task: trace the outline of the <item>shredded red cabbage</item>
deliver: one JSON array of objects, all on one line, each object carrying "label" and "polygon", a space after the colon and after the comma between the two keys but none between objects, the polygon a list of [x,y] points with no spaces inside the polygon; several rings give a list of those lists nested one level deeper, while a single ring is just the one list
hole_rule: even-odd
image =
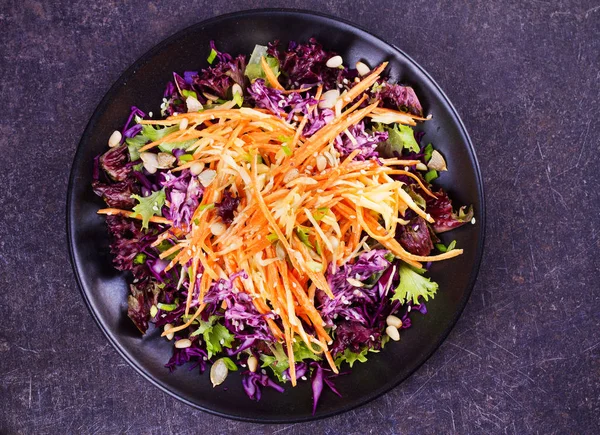
[{"label": "shredded red cabbage", "polygon": [[292,121],[295,114],[299,114],[306,115],[308,110],[309,106],[317,104],[317,100],[307,94],[304,96],[298,92],[286,94],[279,90],[267,87],[263,79],[256,79],[253,84],[248,87],[248,92],[257,107],[266,109],[290,122]]},{"label": "shredded red cabbage", "polygon": [[281,393],[284,391],[284,388],[277,384],[273,381],[265,374],[255,373],[247,371],[242,374],[242,383],[244,390],[248,396],[252,400],[259,401],[261,397],[262,393],[261,387],[268,387],[273,389]]},{"label": "shredded red cabbage", "polygon": [[345,156],[358,149],[360,152],[356,157],[357,160],[365,160],[378,157],[377,147],[379,143],[388,139],[388,133],[383,131],[381,132],[376,131],[370,133],[365,130],[364,122],[361,122],[348,128],[349,133],[343,133],[335,139],[335,146],[342,156]]},{"label": "shredded red cabbage", "polygon": [[239,205],[240,201],[239,197],[233,195],[233,193],[228,189],[223,192],[222,200],[214,205],[217,209],[217,214],[225,224],[232,224],[234,217],[234,213],[237,209]]}]

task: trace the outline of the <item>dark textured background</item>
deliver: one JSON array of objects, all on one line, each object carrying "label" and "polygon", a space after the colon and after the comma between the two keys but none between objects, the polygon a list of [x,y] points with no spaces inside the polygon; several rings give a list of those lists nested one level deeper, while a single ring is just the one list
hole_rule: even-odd
[{"label": "dark textured background", "polygon": [[[128,433],[161,434],[197,432],[304,433],[598,433],[600,429],[600,265],[598,260],[600,211],[597,177],[599,163],[600,7],[596,2],[496,1],[411,2],[377,1],[270,1],[156,2],[80,1],[44,2],[3,0],[0,6],[0,258],[0,319],[0,433]],[[321,11],[352,20],[406,51],[438,81],[461,114],[475,144],[485,181],[488,215],[486,252],[477,284],[465,312],[446,342],[420,370],[395,390],[365,406],[340,416],[307,424],[267,426],[225,420],[187,407],[158,390],[136,373],[117,355],[94,323],[81,298],[69,263],[65,230],[65,202],[69,170],[79,138],[97,103],[117,77],[144,52],[177,30],[212,16],[241,9],[268,6],[293,6]]]}]

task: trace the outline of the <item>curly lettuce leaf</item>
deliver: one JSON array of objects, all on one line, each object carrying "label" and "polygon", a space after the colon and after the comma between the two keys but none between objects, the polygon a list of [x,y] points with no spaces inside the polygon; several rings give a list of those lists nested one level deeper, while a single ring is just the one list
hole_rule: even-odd
[{"label": "curly lettuce leaf", "polygon": [[428,301],[430,298],[434,298],[438,288],[438,284],[421,275],[406,264],[400,264],[399,269],[399,275],[400,281],[391,300],[398,300],[404,303],[411,301],[415,304],[419,304],[419,297],[422,297],[424,301]]},{"label": "curly lettuce leaf", "polygon": [[[135,161],[139,159],[139,149],[148,143],[162,139],[167,135],[176,131],[180,128],[178,125],[164,128],[159,126],[147,125],[142,125],[142,131],[132,138],[127,138],[126,142],[130,156],[131,161]],[[162,152],[164,151],[161,147]]]},{"label": "curly lettuce leaf", "polygon": [[152,216],[162,216],[161,208],[163,207],[166,198],[164,188],[159,191],[153,192],[149,197],[142,197],[138,195],[131,195],[131,198],[137,199],[138,203],[135,207],[134,205],[133,211],[142,216],[142,229],[147,229],[148,227],[149,221]]},{"label": "curly lettuce leaf", "polygon": [[356,361],[363,363],[367,361],[367,357],[366,356],[369,350],[368,347],[364,347],[359,353],[354,352],[347,348],[335,360],[336,367],[340,367],[343,362],[347,362],[351,368]]},{"label": "curly lettuce leaf", "polygon": [[223,347],[231,348],[235,337],[225,326],[217,322],[220,316],[210,316],[208,321],[200,321],[200,324],[197,330],[189,336],[203,335],[202,336],[204,340],[209,358],[221,352],[222,352]]}]

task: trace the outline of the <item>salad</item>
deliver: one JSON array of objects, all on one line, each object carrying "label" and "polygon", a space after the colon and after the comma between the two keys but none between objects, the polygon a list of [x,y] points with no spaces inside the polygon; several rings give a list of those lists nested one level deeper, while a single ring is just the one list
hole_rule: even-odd
[{"label": "salad", "polygon": [[209,373],[214,388],[223,383],[231,371],[239,371],[243,387],[250,399],[259,400],[264,387],[280,391],[304,382],[312,387],[314,413],[324,388],[338,395],[334,379],[383,349],[390,340],[399,342],[403,330],[411,326],[411,316],[427,314],[425,303],[434,298],[439,286],[426,275],[431,262],[451,259],[463,253],[452,244],[445,246],[437,235],[474,221],[472,207],[455,210],[447,194],[431,184],[446,167],[445,158],[412,127],[428,120],[414,90],[385,78],[386,62],[371,67],[359,61],[353,69],[345,65],[343,58],[312,39],[305,43],[257,45],[249,58],[220,52],[211,41],[207,69],[175,73],[166,87],[158,117],[134,106],[122,130],[116,130],[108,140],[109,149],[95,159],[93,189],[108,205],[97,212],[106,216],[115,268],[132,273],[127,315],[142,333],[157,328],[173,345],[173,355],[165,366],[171,370],[187,363]]}]

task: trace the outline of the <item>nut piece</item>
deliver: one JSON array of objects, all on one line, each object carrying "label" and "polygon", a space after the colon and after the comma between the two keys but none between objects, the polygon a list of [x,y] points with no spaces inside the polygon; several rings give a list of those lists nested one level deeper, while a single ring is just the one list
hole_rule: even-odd
[{"label": "nut piece", "polygon": [[258,367],[258,361],[256,357],[252,355],[248,358],[247,362],[248,368],[251,372],[256,372],[256,371]]},{"label": "nut piece", "polygon": [[289,171],[286,174],[283,179],[283,182],[286,184],[293,180],[299,176],[299,172],[298,169],[294,168]]},{"label": "nut piece", "polygon": [[324,170],[327,166],[327,158],[322,155],[318,155],[316,158],[316,162],[317,170],[320,172]]},{"label": "nut piece", "polygon": [[151,174],[155,173],[159,165],[158,162],[158,158],[156,154],[149,152],[141,152],[140,157],[143,163],[144,168]]},{"label": "nut piece", "polygon": [[357,62],[356,65],[356,69],[359,75],[362,76],[368,75],[370,73],[370,69],[365,63],[361,62]]},{"label": "nut piece", "polygon": [[212,365],[210,373],[210,378],[214,388],[224,382],[228,375],[228,369],[223,359],[224,358],[220,358]]},{"label": "nut piece", "polygon": [[211,169],[207,169],[200,173],[198,177],[200,182],[204,187],[208,187],[213,181],[216,177],[216,171],[215,171]]},{"label": "nut piece", "polygon": [[341,56],[337,55],[331,58],[326,62],[326,66],[330,68],[337,68],[343,64],[343,60]]},{"label": "nut piece", "polygon": [[[164,332],[168,332],[169,330],[173,328],[173,325],[170,323],[168,323],[164,325]],[[172,340],[174,337],[174,333],[168,333],[166,336],[166,337],[168,340]]]},{"label": "nut piece", "polygon": [[188,110],[188,112],[197,112],[203,109],[203,107],[201,103],[195,98],[190,96],[191,97],[187,97],[186,101],[186,105]]},{"label": "nut piece", "polygon": [[445,160],[441,154],[436,150],[435,149],[432,153],[431,158],[428,163],[427,166],[431,169],[433,169],[439,171],[446,171],[447,169],[446,163]]},{"label": "nut piece", "polygon": [[157,158],[158,168],[165,169],[172,167],[176,160],[176,159],[173,155],[168,153],[167,153],[162,152],[158,153]]},{"label": "nut piece", "polygon": [[187,339],[180,339],[175,342],[175,347],[180,349],[185,348],[187,348],[191,346],[191,340]]},{"label": "nut piece", "polygon": [[333,108],[336,102],[340,95],[340,91],[336,89],[332,89],[324,93],[321,97],[321,99],[318,104],[318,107],[322,109],[327,108]]},{"label": "nut piece", "polygon": [[386,319],[386,323],[388,326],[392,326],[398,329],[400,329],[402,326],[402,320],[396,316],[392,315],[389,315]]},{"label": "nut piece", "polygon": [[286,257],[286,251],[282,244],[278,241],[276,245],[276,253],[277,257],[281,260],[284,260]]},{"label": "nut piece", "polygon": [[187,118],[183,118],[180,123],[179,126],[179,130],[183,130],[187,129],[189,122]]},{"label": "nut piece", "polygon": [[339,246],[339,241],[334,235],[330,235],[329,237],[329,241],[334,251],[338,251],[337,250]]},{"label": "nut piece", "polygon": [[355,287],[359,287],[360,288],[364,287],[364,283],[356,279],[352,278],[346,278],[346,281],[350,284]]},{"label": "nut piece", "polygon": [[190,167],[190,172],[195,176],[199,175],[204,169],[204,164],[200,162],[194,162]]},{"label": "nut piece", "polygon": [[233,95],[238,94],[241,96],[243,96],[243,91],[240,85],[236,83],[232,85],[232,93]]},{"label": "nut piece", "polygon": [[386,334],[394,341],[398,341],[400,340],[400,336],[399,332],[397,328],[393,326],[387,326],[386,330]]},{"label": "nut piece", "polygon": [[216,222],[211,225],[210,229],[212,234],[216,236],[219,236],[223,234],[226,230],[227,229],[224,223],[220,222]]},{"label": "nut piece", "polygon": [[122,135],[119,131],[115,130],[111,135],[109,138],[108,142],[108,146],[112,148],[118,146],[120,143],[122,139]]}]

